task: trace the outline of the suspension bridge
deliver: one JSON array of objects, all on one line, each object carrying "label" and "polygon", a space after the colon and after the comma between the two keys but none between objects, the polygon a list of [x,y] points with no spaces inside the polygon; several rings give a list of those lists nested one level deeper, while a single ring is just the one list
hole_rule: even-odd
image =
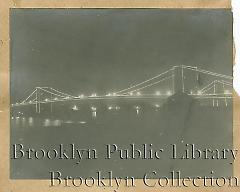
[{"label": "suspension bridge", "polygon": [[181,65],[179,66],[174,66],[167,70],[163,72],[141,82],[134,83],[128,87],[114,92],[110,92],[103,95],[99,95],[95,93],[88,95],[81,94],[76,96],[72,95],[51,87],[36,87],[26,98],[19,102],[12,104],[12,107],[31,105],[35,105],[37,114],[41,112],[41,106],[42,104],[62,102],[71,101],[86,100],[131,99],[165,99],[179,92],[184,93],[190,95],[194,98],[199,99],[205,99],[212,100],[213,106],[218,104],[218,100],[223,100],[227,107],[227,100],[232,98],[232,80],[233,80],[232,76],[217,73],[210,71],[204,70],[197,67]]}]

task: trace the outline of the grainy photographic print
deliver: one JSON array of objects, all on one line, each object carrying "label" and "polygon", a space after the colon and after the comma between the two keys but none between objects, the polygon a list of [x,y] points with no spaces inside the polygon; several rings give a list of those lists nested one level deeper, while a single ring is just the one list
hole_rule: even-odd
[{"label": "grainy photographic print", "polygon": [[12,179],[45,179],[65,177],[98,178],[159,178],[164,177],[175,178],[203,176],[213,177],[233,175],[233,162],[236,157],[236,152],[233,148],[232,101],[232,12],[227,9],[149,9],[10,9],[10,92],[11,100],[10,123],[11,127],[10,136],[10,175]]}]

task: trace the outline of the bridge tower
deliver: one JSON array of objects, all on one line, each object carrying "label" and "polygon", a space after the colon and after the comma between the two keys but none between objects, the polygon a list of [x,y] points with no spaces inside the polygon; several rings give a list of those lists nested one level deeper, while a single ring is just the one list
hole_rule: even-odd
[{"label": "bridge tower", "polygon": [[[198,69],[196,67],[188,66],[180,65],[182,66],[175,66],[173,67],[174,83],[174,93],[180,93],[178,92],[189,94],[191,93],[191,89],[195,86],[196,86],[197,81],[198,77],[198,73],[194,72]],[[191,70],[188,70],[189,69]]]},{"label": "bridge tower", "polygon": [[36,109],[36,113],[41,113],[41,106],[40,99],[41,95],[38,87],[36,87],[36,105],[35,103]]},{"label": "bridge tower", "polygon": [[174,81],[174,93],[180,93],[178,92],[184,93],[186,92],[185,79],[186,79],[184,71],[184,67],[182,66],[175,66],[173,67]]}]

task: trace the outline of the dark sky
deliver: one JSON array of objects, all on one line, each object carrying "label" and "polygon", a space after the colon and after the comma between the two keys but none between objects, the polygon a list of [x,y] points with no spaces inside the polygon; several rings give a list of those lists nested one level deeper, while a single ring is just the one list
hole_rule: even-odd
[{"label": "dark sky", "polygon": [[11,16],[10,33],[11,41],[11,87],[12,99],[18,100],[29,95],[35,86],[47,86],[56,88],[75,95],[82,93],[87,94],[92,92],[103,93],[114,91],[124,88],[135,82],[140,82],[166,70],[175,65],[189,65],[224,74],[231,75],[232,69],[232,15],[230,10],[226,10],[172,9],[11,9]]}]

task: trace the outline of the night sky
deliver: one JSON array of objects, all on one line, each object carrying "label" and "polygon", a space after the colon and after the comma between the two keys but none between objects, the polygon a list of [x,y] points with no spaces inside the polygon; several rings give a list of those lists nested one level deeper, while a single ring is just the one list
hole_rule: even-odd
[{"label": "night sky", "polygon": [[180,10],[172,9],[12,9],[10,17],[11,63],[11,96],[14,101],[21,100],[29,95],[36,86],[47,86],[59,89],[74,95],[95,93],[102,94],[123,89],[136,82],[140,82],[166,70],[175,65],[186,65],[197,66],[204,69],[228,75],[232,74],[232,16],[231,11],[222,9],[214,10],[184,9]]}]

